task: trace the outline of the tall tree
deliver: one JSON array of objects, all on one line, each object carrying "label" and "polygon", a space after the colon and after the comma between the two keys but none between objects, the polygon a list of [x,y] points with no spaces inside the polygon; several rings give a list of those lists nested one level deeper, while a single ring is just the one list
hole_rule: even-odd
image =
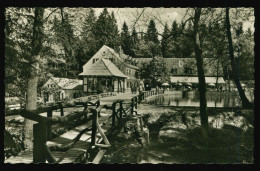
[{"label": "tall tree", "polygon": [[136,53],[136,49],[138,48],[139,39],[138,38],[137,31],[136,33],[135,27],[134,27],[131,34],[130,38],[130,42],[129,46],[131,50],[131,52],[130,56],[135,57],[137,57]]},{"label": "tall tree", "polygon": [[158,55],[161,55],[160,40],[159,42],[158,36],[158,32],[156,28],[156,26],[154,20],[151,19],[148,26],[146,34],[144,38],[145,41],[147,46],[148,46],[149,50],[151,53],[151,57],[154,57]]},{"label": "tall tree", "polygon": [[112,10],[111,16],[109,22],[112,25],[110,26],[111,32],[111,40],[112,46],[114,49],[118,49],[118,48],[120,44],[120,39],[118,27],[116,19],[113,11]]},{"label": "tall tree", "polygon": [[140,77],[141,79],[145,79],[145,82],[149,82],[151,85],[149,86],[154,87],[159,86],[163,83],[165,82],[169,82],[169,71],[163,58],[159,56],[155,56],[149,64],[144,64],[142,68],[141,66],[140,73]]},{"label": "tall tree", "polygon": [[98,18],[95,25],[94,32],[95,37],[97,41],[97,49],[101,48],[104,45],[106,45],[114,49],[118,49],[119,43],[119,38],[117,25],[115,17],[113,12],[111,17],[110,13],[109,15],[107,8],[104,8],[104,9]]},{"label": "tall tree", "polygon": [[9,96],[14,97],[19,97],[21,104],[25,104],[26,85],[28,80],[29,66],[29,59],[31,55],[31,50],[32,30],[34,19],[34,14],[33,9],[29,8],[15,8],[11,7],[5,9],[5,69],[5,91]]},{"label": "tall tree", "polygon": [[250,28],[248,28],[248,30],[241,35],[239,41],[241,45],[240,52],[239,50],[238,56],[239,54],[240,76],[241,80],[254,80],[254,40],[252,32]]},{"label": "tall tree", "polygon": [[121,45],[123,50],[126,55],[130,55],[130,56],[132,55],[131,51],[130,42],[131,44],[130,34],[128,30],[128,27],[126,23],[124,21],[121,34]]},{"label": "tall tree", "polygon": [[81,45],[78,50],[76,55],[79,60],[80,68],[81,69],[84,64],[96,53],[98,49],[97,46],[97,41],[94,34],[95,31],[94,31],[97,18],[96,17],[93,9],[91,8],[87,13],[85,18],[84,19],[83,24],[82,39],[80,42]]},{"label": "tall tree", "polygon": [[200,112],[201,128],[203,137],[206,138],[208,137],[208,121],[207,108],[206,91],[206,87],[205,76],[203,66],[202,50],[201,47],[199,31],[200,24],[201,8],[195,8],[194,11],[194,21],[193,40],[195,52],[196,63],[197,67],[199,84],[200,102]]},{"label": "tall tree", "polygon": [[178,34],[180,31],[178,25],[178,24],[175,19],[173,23],[172,22],[171,31],[170,30],[171,37],[169,39],[169,45],[168,43],[170,56],[171,57],[181,58],[182,56],[181,52],[180,39],[181,35],[178,35]]},{"label": "tall tree", "polygon": [[225,18],[226,23],[226,27],[228,42],[229,52],[230,62],[231,60],[232,73],[233,79],[235,83],[241,99],[243,108],[253,108],[253,103],[250,103],[246,96],[244,91],[241,86],[240,82],[240,78],[238,73],[237,66],[235,62],[234,52],[232,39],[231,32],[230,20],[229,13],[229,7],[226,7],[226,20]]},{"label": "tall tree", "polygon": [[178,41],[180,46],[181,53],[181,57],[183,58],[187,58],[194,57],[193,53],[194,53],[195,50],[194,49],[193,41],[190,40],[192,40],[191,37],[187,36],[186,35],[192,35],[193,33],[193,29],[194,29],[190,20],[188,23],[188,25],[185,29],[184,27],[183,33],[186,34],[184,35],[183,34],[180,36],[180,40]]},{"label": "tall tree", "polygon": [[164,27],[164,31],[162,37],[161,43],[162,53],[163,58],[167,58],[172,57],[172,54],[170,52],[170,42],[171,44],[170,40],[171,36],[170,38],[170,31],[168,27],[167,22]]},{"label": "tall tree", "polygon": [[[43,22],[44,8],[36,8],[35,11],[34,21],[33,28],[32,33],[33,31],[32,40],[32,47],[31,56],[29,60],[30,62],[30,66],[29,71],[30,69],[29,75],[27,89],[26,110],[36,110],[37,108],[36,104],[37,92],[37,88],[38,74],[39,66],[40,54],[42,47],[42,42],[44,33],[43,30]],[[24,128],[25,138],[24,142],[25,146],[27,146],[28,149],[32,149],[32,140],[33,136],[32,131],[32,126],[33,122],[27,119],[26,118],[24,124],[25,124]]]},{"label": "tall tree", "polygon": [[73,32],[72,26],[69,20],[69,17],[67,12],[65,12],[63,8],[60,8],[61,22],[59,19],[55,18],[53,28],[54,31],[57,39],[56,41],[62,46],[64,51],[66,63],[65,67],[65,77],[69,77],[73,78],[77,77],[77,76],[79,72],[79,66],[78,62],[76,58],[76,50],[78,47],[78,43],[77,39],[74,35],[74,30]]}]

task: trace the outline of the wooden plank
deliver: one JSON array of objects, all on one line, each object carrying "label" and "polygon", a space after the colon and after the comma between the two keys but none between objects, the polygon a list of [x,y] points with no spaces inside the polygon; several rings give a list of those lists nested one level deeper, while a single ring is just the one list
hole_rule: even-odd
[{"label": "wooden plank", "polygon": [[[61,156],[59,157],[63,157],[62,162],[61,160],[60,164],[65,163],[73,163],[79,159],[77,158],[80,158],[86,151],[90,146],[90,142],[78,141],[74,146],[74,147],[70,149]],[[52,152],[52,154],[54,154],[57,152]]]},{"label": "wooden plank", "polygon": [[92,163],[94,164],[98,164],[104,155],[106,151],[107,150],[100,150],[96,156]]},{"label": "wooden plank", "polygon": [[21,163],[30,164],[28,163],[33,163],[33,151],[23,151],[19,153],[18,156],[13,157],[15,156],[13,156],[5,160],[4,163],[16,164]]},{"label": "wooden plank", "polygon": [[[62,152],[56,151],[51,153],[55,160],[58,161],[64,155],[64,159],[60,162],[63,163],[72,163],[82,156],[82,154],[85,153],[86,149],[89,147],[90,143],[91,132],[85,132],[87,133],[83,134],[79,141],[75,144],[73,148],[68,150],[67,152]],[[59,144],[61,145],[65,145],[69,143],[77,136],[79,132],[87,127],[91,126],[91,122],[87,123],[79,126],[67,132],[59,137],[55,138],[50,141],[47,141],[47,145],[55,145]],[[5,160],[5,163],[32,163],[33,161],[33,151],[23,151],[18,154],[18,156],[12,157],[9,158]],[[102,123],[106,121],[110,116],[110,114],[107,114],[101,113],[101,117],[98,118],[100,124],[102,125]],[[104,133],[111,127],[111,121],[101,127]],[[101,137],[101,136],[98,132],[97,137]]]}]

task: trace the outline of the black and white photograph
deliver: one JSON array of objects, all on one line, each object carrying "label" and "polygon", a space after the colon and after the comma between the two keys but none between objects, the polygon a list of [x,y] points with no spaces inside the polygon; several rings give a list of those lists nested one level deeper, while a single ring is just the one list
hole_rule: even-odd
[{"label": "black and white photograph", "polygon": [[255,74],[255,8],[248,7],[135,7],[21,7],[10,6],[4,8],[4,144],[4,164],[32,163],[61,164],[69,163],[84,164],[149,164],[254,164]]}]

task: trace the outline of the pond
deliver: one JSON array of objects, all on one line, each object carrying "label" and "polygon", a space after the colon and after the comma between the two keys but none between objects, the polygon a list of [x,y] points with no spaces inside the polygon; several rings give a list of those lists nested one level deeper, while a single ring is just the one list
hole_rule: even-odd
[{"label": "pond", "polygon": [[[199,93],[196,91],[190,91],[185,94],[182,93],[182,91],[173,91],[169,92],[166,92],[166,94],[150,98],[147,102],[152,105],[169,106],[199,106]],[[210,107],[236,107],[241,106],[241,101],[239,96],[238,93],[233,93],[235,92],[230,93],[218,92],[207,92],[206,96],[207,102],[207,106]],[[252,101],[252,97],[250,97],[249,100]]]}]

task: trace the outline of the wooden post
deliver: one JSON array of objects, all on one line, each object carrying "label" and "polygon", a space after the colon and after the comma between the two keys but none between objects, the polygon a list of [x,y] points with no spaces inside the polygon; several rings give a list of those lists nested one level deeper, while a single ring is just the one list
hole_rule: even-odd
[{"label": "wooden post", "polygon": [[112,107],[112,126],[115,126],[115,119],[116,115],[115,117],[116,113],[116,103],[118,102],[113,102]]},{"label": "wooden post", "polygon": [[135,107],[137,110],[137,96],[133,99],[135,99]]},{"label": "wooden post", "polygon": [[131,113],[133,116],[134,106],[134,98],[132,98],[131,101]]},{"label": "wooden post", "polygon": [[124,101],[120,101],[120,120],[122,120],[122,115],[123,109],[123,105],[122,102]]},{"label": "wooden post", "polygon": [[117,79],[118,85],[118,94],[119,92],[119,79]]},{"label": "wooden post", "polygon": [[126,89],[125,83],[125,79],[123,79],[123,93],[125,93]]},{"label": "wooden post", "polygon": [[[46,128],[47,136],[47,140],[51,140],[52,138],[52,125],[51,124],[47,124]],[[53,118],[52,117],[53,111],[52,110],[48,110],[50,111],[47,111],[47,117]]]},{"label": "wooden post", "polygon": [[62,116],[64,116],[64,112],[63,107],[61,103],[58,103],[60,109],[61,115]]},{"label": "wooden post", "polygon": [[95,109],[92,114],[93,115],[92,122],[92,129],[91,142],[91,146],[94,146],[96,142],[97,127],[97,112]]},{"label": "wooden post", "polygon": [[46,161],[46,154],[44,148],[45,148],[44,144],[45,145],[47,140],[46,125],[38,123],[33,125],[33,134],[34,138],[33,143],[33,163],[45,163]]},{"label": "wooden post", "polygon": [[[100,105],[100,100],[98,100],[96,104],[97,105],[97,109]],[[102,116],[100,114],[100,110],[98,113],[98,117]]]}]

